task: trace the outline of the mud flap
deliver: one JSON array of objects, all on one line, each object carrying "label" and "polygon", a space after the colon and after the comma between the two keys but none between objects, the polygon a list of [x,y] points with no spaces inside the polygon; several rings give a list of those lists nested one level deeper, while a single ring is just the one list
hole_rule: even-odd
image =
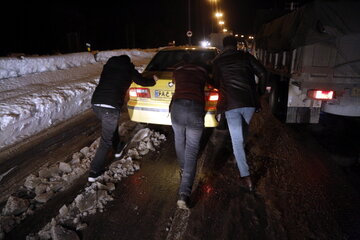
[{"label": "mud flap", "polygon": [[288,107],[287,111],[286,122],[287,123],[317,123],[319,122],[320,112],[320,108],[316,107]]},{"label": "mud flap", "polygon": [[322,101],[320,100],[316,100],[308,98],[306,94],[307,89],[301,87],[291,78],[288,90],[287,109],[286,119],[286,123],[318,123],[319,121],[321,107]]}]

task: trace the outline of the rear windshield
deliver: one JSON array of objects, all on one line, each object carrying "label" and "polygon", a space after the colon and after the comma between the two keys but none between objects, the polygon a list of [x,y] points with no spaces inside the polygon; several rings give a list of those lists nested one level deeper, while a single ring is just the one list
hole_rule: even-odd
[{"label": "rear windshield", "polygon": [[157,53],[148,65],[145,70],[148,71],[171,71],[181,64],[184,55],[190,53],[191,59],[192,60],[202,65],[209,71],[211,71],[211,62],[215,57],[217,52],[214,50],[195,50],[197,51],[191,50],[176,50],[172,51],[161,51]]}]

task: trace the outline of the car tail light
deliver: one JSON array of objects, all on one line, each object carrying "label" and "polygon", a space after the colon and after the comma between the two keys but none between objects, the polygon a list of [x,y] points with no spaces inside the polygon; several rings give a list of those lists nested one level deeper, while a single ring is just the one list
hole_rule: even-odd
[{"label": "car tail light", "polygon": [[218,92],[210,92],[209,97],[209,101],[218,101],[219,97],[219,96]]},{"label": "car tail light", "polygon": [[211,89],[210,89],[207,91],[205,91],[206,101],[214,102],[218,101],[219,97],[218,90],[213,88]]},{"label": "car tail light", "polygon": [[151,91],[147,88],[130,88],[129,91],[129,96],[132,97],[149,98],[151,97],[150,92]]},{"label": "car tail light", "polygon": [[334,91],[331,91],[317,90],[312,89],[307,91],[307,96],[313,99],[320,100],[329,100],[333,99],[334,95]]}]

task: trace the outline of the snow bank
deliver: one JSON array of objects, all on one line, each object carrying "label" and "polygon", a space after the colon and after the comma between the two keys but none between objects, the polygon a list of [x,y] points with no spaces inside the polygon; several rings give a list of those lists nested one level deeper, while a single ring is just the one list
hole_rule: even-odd
[{"label": "snow bank", "polygon": [[110,57],[115,56],[124,55],[124,54],[129,56],[134,64],[137,66],[136,69],[141,72],[143,71],[146,65],[151,59],[154,55],[156,53],[157,49],[149,49],[141,50],[134,49],[130,50],[120,50],[104,51],[100,52],[95,55],[95,59],[97,62],[101,62],[105,63]]},{"label": "snow bank", "polygon": [[1,133],[0,142],[0,148],[4,147],[25,138],[35,134],[55,124],[66,120],[84,111],[90,107],[90,103],[91,95],[97,83],[96,79],[91,79],[86,82],[78,82],[70,84],[54,86],[51,90],[45,89],[38,92],[34,92],[28,95],[23,95],[9,100],[4,103],[0,103],[0,129]]},{"label": "snow bank", "polygon": [[14,77],[22,76],[27,74],[38,73],[48,71],[53,71],[86,65],[87,64],[95,63],[94,57],[92,53],[84,52],[82,53],[77,53],[61,55],[51,56],[30,57],[10,58],[0,58],[0,79]]},{"label": "snow bank", "polygon": [[124,54],[129,56],[132,60],[134,62],[142,61],[151,59],[157,50],[158,49],[148,49],[140,50],[134,49],[131,49],[127,50],[120,50],[104,51],[100,52],[95,55],[95,60],[99,62],[106,62],[110,57],[115,56],[123,55]]},{"label": "snow bank", "polygon": [[142,71],[151,58],[155,54],[155,50],[118,50],[101,52],[97,53],[95,57],[90,53],[77,53],[57,56],[39,57],[33,57],[21,59],[13,58],[0,58],[0,151],[6,147],[20,141],[56,124],[66,120],[90,108],[90,99],[99,79],[103,64],[110,57],[116,55],[127,54],[132,60],[138,70]]}]

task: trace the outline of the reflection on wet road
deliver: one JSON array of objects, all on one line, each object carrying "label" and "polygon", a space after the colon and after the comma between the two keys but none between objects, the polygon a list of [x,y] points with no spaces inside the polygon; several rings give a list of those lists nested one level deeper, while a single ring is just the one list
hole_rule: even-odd
[{"label": "reflection on wet road", "polygon": [[171,220],[176,207],[177,193],[179,181],[178,168],[172,138],[173,138],[170,127],[166,135],[168,140],[162,145],[162,151],[149,154],[145,159],[140,160],[141,170],[132,176],[122,180],[114,193],[114,199],[103,213],[89,218],[89,227],[83,232],[83,239],[165,239],[171,224]]}]

